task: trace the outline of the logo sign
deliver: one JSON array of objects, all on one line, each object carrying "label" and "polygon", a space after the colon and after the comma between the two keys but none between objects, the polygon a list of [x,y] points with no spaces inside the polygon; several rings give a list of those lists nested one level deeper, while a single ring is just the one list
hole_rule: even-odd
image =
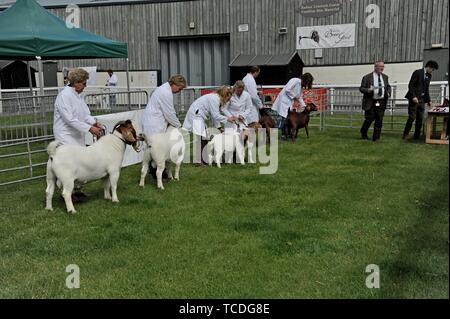
[{"label": "logo sign", "polygon": [[303,16],[308,17],[317,17],[315,18],[326,17],[332,15],[338,12],[342,9],[342,4],[337,0],[304,0],[301,6],[300,11]]},{"label": "logo sign", "polygon": [[356,29],[356,24],[342,24],[340,25],[314,26],[308,27],[301,27],[297,28],[297,44],[296,46],[297,50],[306,49],[321,49],[328,48],[351,47],[355,47]]}]

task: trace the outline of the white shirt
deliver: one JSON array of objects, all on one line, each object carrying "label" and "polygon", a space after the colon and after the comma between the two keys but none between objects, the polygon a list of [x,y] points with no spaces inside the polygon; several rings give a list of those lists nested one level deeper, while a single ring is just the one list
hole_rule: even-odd
[{"label": "white shirt", "polygon": [[294,103],[294,99],[298,99],[301,107],[304,108],[306,105],[302,97],[302,87],[300,78],[292,78],[286,85],[279,94],[276,99],[272,107],[278,114],[284,118],[286,118],[288,114],[288,110],[291,109]]},{"label": "white shirt", "polygon": [[213,125],[216,127],[220,127],[220,123],[226,123],[228,118],[220,113],[220,96],[216,93],[211,93],[202,96],[194,101],[191,105],[187,113],[183,124],[183,128],[198,135],[206,136],[206,122],[210,115],[213,121]]},{"label": "white shirt", "polygon": [[86,146],[85,141],[85,134],[88,133],[92,125],[96,123],[95,118],[90,115],[90,111],[86,103],[82,94],[78,94],[75,89],[67,85],[58,95],[55,102],[54,120],[54,124],[53,128],[55,139],[65,144]]},{"label": "white shirt", "polygon": [[141,125],[144,133],[148,135],[152,134],[165,133],[169,124],[177,128],[181,127],[181,124],[177,117],[173,103],[173,94],[169,83],[166,82],[154,91],[151,96],[141,119]]},{"label": "white shirt", "polygon": [[108,73],[106,84],[106,85],[112,87],[110,90],[112,92],[117,92],[117,88],[114,88],[117,86],[118,82],[118,77],[114,74],[113,73],[110,77]]},{"label": "white shirt", "polygon": [[378,79],[378,74],[375,72],[373,72],[374,94],[373,98],[376,99],[383,99],[385,94],[385,86],[384,82],[383,77],[380,73],[381,84],[382,88],[382,93],[380,96],[378,93],[379,86]]},{"label": "white shirt", "polygon": [[262,103],[258,95],[257,87],[255,79],[251,73],[249,73],[243,78],[242,82],[243,81],[245,85],[245,90],[250,94],[252,101],[253,105],[258,109],[264,108],[263,107]]}]

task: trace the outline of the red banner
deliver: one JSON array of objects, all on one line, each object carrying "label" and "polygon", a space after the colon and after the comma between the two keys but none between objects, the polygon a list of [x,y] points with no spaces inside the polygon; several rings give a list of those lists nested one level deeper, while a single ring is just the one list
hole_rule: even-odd
[{"label": "red banner", "polygon": [[[307,103],[314,103],[316,106],[318,111],[322,111],[326,105],[327,93],[327,89],[323,88],[314,88],[316,89],[303,90],[303,100]],[[281,92],[282,88],[268,88],[264,89],[260,89],[259,92],[263,94],[264,100],[264,104],[267,106],[271,106],[277,97],[280,92]],[[200,92],[202,96],[206,94],[212,93],[216,91],[216,89],[201,89]],[[297,110],[299,107],[299,102],[296,100],[293,107]]]}]

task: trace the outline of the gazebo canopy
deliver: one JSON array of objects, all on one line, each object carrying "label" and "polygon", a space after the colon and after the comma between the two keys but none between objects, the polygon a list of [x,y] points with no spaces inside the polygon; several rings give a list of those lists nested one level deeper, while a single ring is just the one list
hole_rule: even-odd
[{"label": "gazebo canopy", "polygon": [[4,12],[0,12],[0,59],[35,60],[36,56],[40,56],[43,60],[47,59],[58,60],[64,59],[97,58],[128,58],[127,43],[111,40],[79,28],[71,28],[67,27],[65,22],[42,7],[34,0],[19,0]]}]

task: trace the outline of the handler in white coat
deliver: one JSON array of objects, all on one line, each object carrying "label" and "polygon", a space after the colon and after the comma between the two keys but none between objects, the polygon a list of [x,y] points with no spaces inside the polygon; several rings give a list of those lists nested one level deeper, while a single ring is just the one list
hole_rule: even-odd
[{"label": "handler in white coat", "polygon": [[279,128],[281,129],[282,135],[282,139],[286,139],[286,131],[285,133],[286,120],[289,110],[293,108],[294,100],[298,100],[302,109],[306,106],[302,96],[303,92],[303,88],[312,88],[313,77],[310,73],[306,73],[299,78],[292,78],[286,85],[279,94],[276,99],[272,107],[272,110],[276,111],[281,117]]},{"label": "handler in white coat", "polygon": [[151,96],[141,119],[141,124],[143,132],[147,135],[162,133],[166,132],[168,125],[172,125],[176,128],[180,128],[181,124],[176,113],[173,102],[173,95],[182,91],[186,86],[186,79],[181,75],[174,75],[169,80],[154,91]]},{"label": "handler in white coat", "polygon": [[237,81],[233,88],[233,94],[231,98],[229,103],[225,105],[222,109],[223,114],[228,117],[234,116],[238,121],[234,123],[226,122],[225,125],[225,130],[238,131],[241,122],[244,128],[249,124],[255,121],[255,115],[257,121],[257,114],[255,114],[255,109],[252,103],[250,94],[244,90],[245,86],[243,81]]},{"label": "handler in white coat", "polygon": [[102,133],[101,124],[97,122],[95,118],[90,115],[90,111],[86,103],[82,94],[90,74],[83,69],[78,68],[71,71],[68,76],[69,85],[64,88],[58,95],[55,102],[54,119],[54,123],[53,128],[55,139],[64,144],[86,146],[85,139],[85,134],[89,132],[95,136],[100,137]]},{"label": "handler in white coat", "polygon": [[[106,81],[106,86],[109,87],[109,91],[112,93],[117,93],[118,78],[110,68],[109,70],[107,70],[108,75]],[[109,107],[114,107],[116,104],[116,94],[110,94],[109,97]]]},{"label": "handler in white coat", "polygon": [[245,86],[245,90],[250,94],[253,106],[254,106],[254,112],[252,113],[253,118],[256,114],[256,121],[254,117],[253,119],[252,117],[252,122],[258,122],[259,120],[259,110],[263,108],[263,105],[260,98],[258,94],[256,82],[256,77],[258,77],[260,73],[260,68],[257,66],[252,66],[249,73],[244,77],[242,81],[244,82]]},{"label": "handler in white coat", "polygon": [[232,95],[232,90],[224,86],[217,90],[217,92],[204,95],[193,102],[188,111],[183,124],[183,128],[197,136],[197,139],[201,141],[201,147],[197,148],[197,163],[201,157],[201,163],[206,164],[206,162],[200,154],[207,143],[208,134],[206,125],[206,121],[211,117],[213,121],[213,125],[217,128],[219,128],[221,123],[225,124],[227,121],[231,123],[237,119],[233,116],[228,118],[220,113],[220,107],[228,103]]}]

